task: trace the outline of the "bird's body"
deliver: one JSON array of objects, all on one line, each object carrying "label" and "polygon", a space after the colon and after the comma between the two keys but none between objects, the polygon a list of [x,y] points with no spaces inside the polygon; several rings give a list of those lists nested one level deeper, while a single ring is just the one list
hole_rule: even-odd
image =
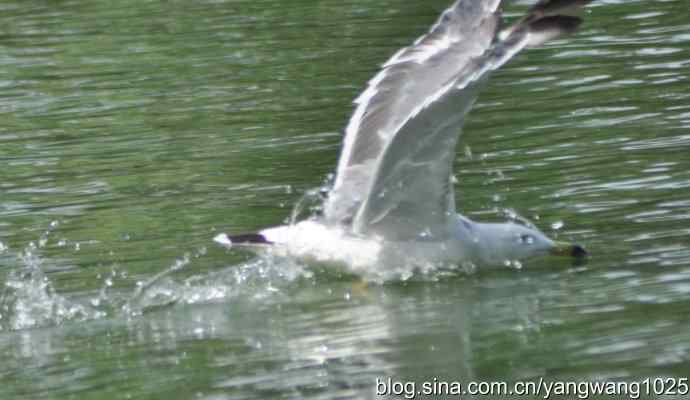
[{"label": "bird's body", "polygon": [[266,229],[252,236],[217,236],[216,241],[225,245],[237,243],[270,245],[291,255],[318,262],[345,264],[355,269],[373,265],[391,269],[401,263],[419,266],[438,263],[486,265],[500,265],[556,251],[585,254],[579,246],[564,246],[549,239],[536,228],[515,223],[491,224],[474,222],[456,212],[452,168],[464,118],[490,74],[522,50],[575,30],[581,22],[579,18],[561,15],[565,11],[582,7],[589,0],[540,0],[520,21],[505,29],[501,29],[501,0],[457,0],[441,16],[428,33],[394,55],[382,68],[355,102],[357,107],[347,127],[334,183],[324,204],[324,215],[292,225]]},{"label": "bird's body", "polygon": [[[383,238],[356,235],[346,228],[327,224],[317,219],[306,220],[292,225],[286,225],[265,229],[258,233],[260,240],[242,240],[235,237],[230,238],[223,234],[217,236],[215,241],[226,246],[241,245],[258,250],[268,249],[280,255],[289,256],[312,263],[344,266],[355,272],[366,272],[372,265],[390,270],[401,266],[423,268],[450,264],[473,268],[477,266],[520,265],[518,261],[528,256],[547,255],[557,244],[544,236],[535,236],[535,229],[514,223],[476,223],[459,214],[447,226],[449,233],[439,240],[421,233],[417,239],[391,241]],[[513,244],[522,252],[515,252]]]}]

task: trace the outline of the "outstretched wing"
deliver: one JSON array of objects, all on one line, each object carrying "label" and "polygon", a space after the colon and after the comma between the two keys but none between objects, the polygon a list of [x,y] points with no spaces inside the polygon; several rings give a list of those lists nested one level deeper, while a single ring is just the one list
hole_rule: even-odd
[{"label": "outstretched wing", "polygon": [[437,238],[445,237],[450,216],[455,217],[455,205],[451,177],[456,145],[464,118],[474,102],[481,85],[491,71],[501,66],[525,47],[535,46],[563,33],[574,30],[581,21],[577,18],[554,15],[559,11],[587,1],[583,0],[542,0],[533,7],[525,18],[499,34],[501,0],[458,0],[444,13],[428,34],[417,40],[413,45],[398,52],[384,67],[357,101],[358,107],[348,126],[335,184],[326,206],[326,216],[333,221],[351,223],[354,232],[364,234],[377,234],[392,240],[404,240],[426,236]]},{"label": "outstretched wing", "polygon": [[339,223],[350,223],[362,203],[366,198],[381,156],[403,124],[420,104],[437,93],[473,58],[482,55],[490,47],[499,23],[498,8],[500,0],[459,0],[444,12],[429,32],[415,41],[413,45],[402,49],[383,65],[382,69],[369,83],[368,87],[355,101],[357,107],[346,129],[344,142],[337,170],[337,175],[326,205],[326,218]]}]

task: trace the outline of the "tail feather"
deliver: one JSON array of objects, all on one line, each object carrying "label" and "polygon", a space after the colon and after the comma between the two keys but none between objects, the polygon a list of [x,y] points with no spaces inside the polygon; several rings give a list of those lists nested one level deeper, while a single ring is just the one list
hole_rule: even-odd
[{"label": "tail feather", "polygon": [[265,236],[259,233],[251,233],[249,234],[244,234],[229,236],[229,239],[234,243],[257,244],[271,244],[272,242],[268,240]]},{"label": "tail feather", "polygon": [[261,233],[255,233],[235,235],[230,236],[224,233],[222,233],[215,236],[213,240],[217,243],[225,247],[231,247],[234,245],[269,245],[274,243],[269,240]]}]

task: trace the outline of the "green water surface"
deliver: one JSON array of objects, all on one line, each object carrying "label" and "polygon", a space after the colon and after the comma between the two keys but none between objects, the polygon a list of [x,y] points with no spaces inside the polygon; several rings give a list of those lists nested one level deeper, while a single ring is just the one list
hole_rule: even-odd
[{"label": "green water surface", "polygon": [[[599,1],[588,8],[581,33],[525,53],[494,75],[469,118],[456,160],[458,209],[477,220],[504,220],[514,212],[529,219],[550,236],[583,244],[593,255],[584,265],[565,259],[534,260],[516,268],[468,273],[453,270],[365,285],[355,276],[217,247],[211,240],[219,232],[248,232],[284,222],[304,192],[322,184],[335,167],[343,128],[352,111],[352,101],[383,61],[424,32],[450,1],[443,0],[7,1],[0,2],[0,399],[375,399],[376,379],[469,381],[570,380],[639,380],[649,377],[689,377],[690,361],[690,16],[686,0]],[[508,9],[511,19],[526,9],[524,1]]]}]

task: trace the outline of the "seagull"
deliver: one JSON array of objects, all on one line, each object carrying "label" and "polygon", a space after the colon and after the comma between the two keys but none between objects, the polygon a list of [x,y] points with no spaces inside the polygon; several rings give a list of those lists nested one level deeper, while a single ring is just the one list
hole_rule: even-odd
[{"label": "seagull", "polygon": [[355,101],[356,107],[346,128],[341,152],[333,184],[324,201],[321,215],[287,225],[264,229],[257,233],[237,235],[219,234],[213,240],[226,247],[240,245],[255,249],[268,248],[311,262],[344,264],[355,270],[406,265],[421,267],[438,264],[485,266],[511,265],[536,256],[557,255],[582,258],[588,255],[582,246],[552,240],[530,224],[476,222],[456,212],[453,164],[463,123],[490,74],[523,50],[539,46],[552,39],[575,32],[582,23],[580,17],[570,15],[587,5],[592,0],[540,0],[512,25],[504,27],[501,11],[503,0],[457,0],[444,12],[430,30],[411,45],[401,49],[386,62]]}]

